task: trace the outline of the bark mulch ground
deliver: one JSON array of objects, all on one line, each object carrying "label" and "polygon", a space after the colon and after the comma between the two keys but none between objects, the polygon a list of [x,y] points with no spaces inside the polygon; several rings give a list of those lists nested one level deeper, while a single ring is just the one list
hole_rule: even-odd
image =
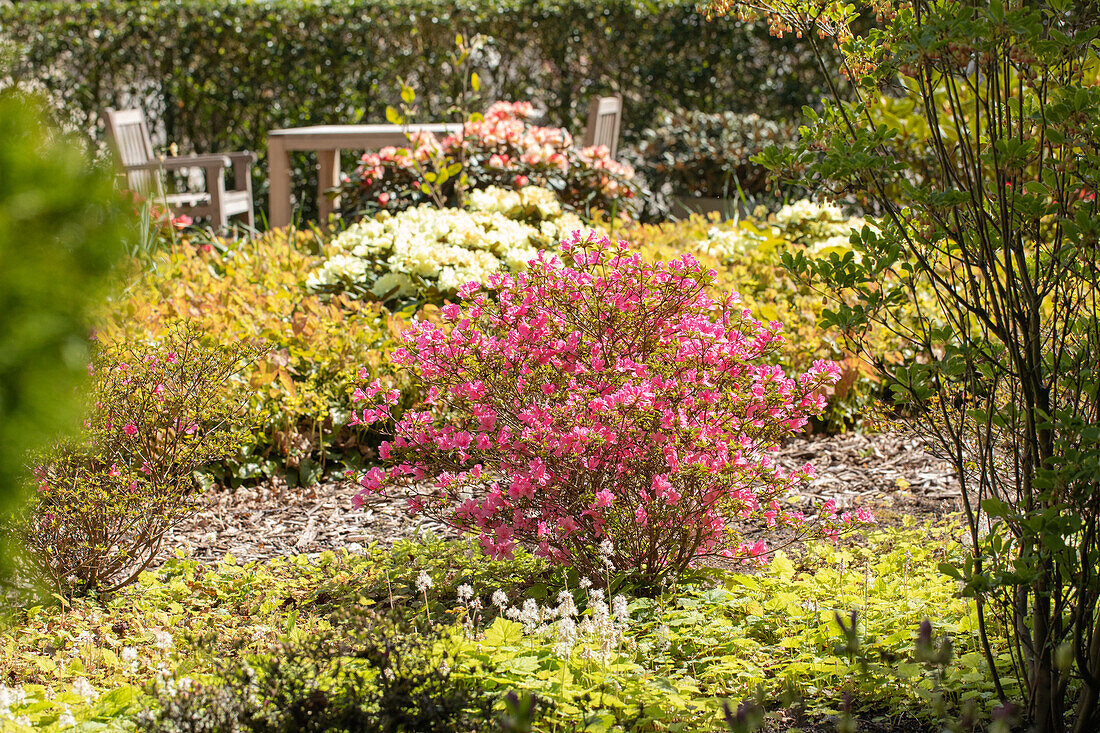
[{"label": "bark mulch ground", "polygon": [[[351,504],[357,488],[340,483],[323,483],[309,488],[290,488],[283,483],[273,482],[261,486],[233,491],[214,489],[205,496],[202,508],[165,539],[167,548],[188,547],[198,560],[215,561],[230,552],[238,561],[260,560],[280,556],[316,553],[344,547],[354,552],[375,541],[385,545],[429,531],[438,535],[456,536],[453,531],[431,520],[409,516],[403,500],[377,500],[357,510]],[[949,467],[926,454],[914,440],[900,433],[854,434],[799,437],[782,448],[776,459],[789,468],[811,461],[817,469],[817,478],[797,498],[812,504],[833,498],[841,510],[859,507],[871,508],[881,526],[899,526],[906,515],[922,519],[939,518],[958,510],[957,487]]]}]

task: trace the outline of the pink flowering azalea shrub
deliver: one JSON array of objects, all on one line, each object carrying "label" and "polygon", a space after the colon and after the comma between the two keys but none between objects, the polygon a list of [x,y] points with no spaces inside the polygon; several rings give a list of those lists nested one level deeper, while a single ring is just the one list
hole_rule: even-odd
[{"label": "pink flowering azalea shrub", "polygon": [[3,529],[15,531],[26,550],[22,566],[61,594],[112,590],[131,582],[155,558],[165,534],[195,507],[194,473],[209,463],[235,453],[245,433],[240,411],[230,402],[226,382],[243,367],[256,351],[245,344],[231,348],[207,345],[198,330],[173,330],[158,344],[99,347],[92,363],[83,435],[55,446],[33,460],[35,482],[29,503]]},{"label": "pink flowering azalea shrub", "polygon": [[[767,545],[742,541],[746,526],[795,528],[804,534],[834,535],[857,518],[837,516],[832,504],[811,518],[780,503],[784,493],[813,475],[810,464],[791,472],[778,467],[769,455],[781,440],[799,430],[826,405],[821,391],[838,380],[838,366],[821,360],[804,374],[790,375],[764,361],[782,343],[781,325],[756,321],[733,293],[716,300],[706,295],[716,273],[703,270],[689,254],[668,263],[648,264],[622,244],[576,233],[557,256],[543,251],[524,273],[496,275],[485,288],[473,282],[459,291],[464,302],[443,307],[444,324],[421,322],[405,333],[406,346],[394,358],[412,369],[427,396],[423,408],[406,412],[380,451],[388,466],[362,475],[358,502],[373,492],[409,491],[410,507],[480,536],[481,545],[493,557],[508,557],[518,542],[531,546],[540,555],[591,573],[608,566],[653,578],[683,569],[700,556],[760,557]],[[364,406],[354,419],[367,424],[386,419],[399,396],[374,382],[354,395]]]},{"label": "pink flowering azalea shrub", "polygon": [[[439,138],[430,133],[415,134],[407,147],[386,147],[363,155],[357,168],[340,187],[344,215],[373,214],[380,210],[397,211],[434,200],[422,189],[427,174],[451,205],[459,204],[456,184],[464,179],[464,190],[498,187],[517,188],[534,184],[554,190],[565,205],[579,211],[593,209],[629,211],[634,197],[633,168],[612,159],[606,147],[575,148],[572,136],[565,129],[531,124],[533,108],[529,102],[495,102],[484,115],[475,115],[465,122],[462,133]],[[437,172],[447,171],[444,182],[440,183]]]}]

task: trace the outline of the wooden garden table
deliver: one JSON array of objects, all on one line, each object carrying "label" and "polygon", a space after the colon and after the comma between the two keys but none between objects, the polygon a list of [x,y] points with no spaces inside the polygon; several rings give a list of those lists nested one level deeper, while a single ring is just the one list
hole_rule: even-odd
[{"label": "wooden garden table", "polygon": [[439,136],[458,131],[460,125],[444,123],[402,125],[380,124],[348,125],[324,125],[272,130],[268,134],[269,210],[269,227],[275,228],[289,225],[291,220],[291,198],[289,152],[294,151],[316,151],[318,156],[319,179],[318,188],[318,203],[321,225],[325,225],[338,204],[337,200],[330,200],[323,192],[340,185],[339,157],[341,149],[372,150],[391,145],[402,146],[409,144],[407,133],[430,132]]}]

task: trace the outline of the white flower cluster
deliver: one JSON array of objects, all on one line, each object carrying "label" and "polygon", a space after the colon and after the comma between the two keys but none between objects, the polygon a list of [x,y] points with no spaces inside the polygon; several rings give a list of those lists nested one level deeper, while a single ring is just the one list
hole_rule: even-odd
[{"label": "white flower cluster", "polygon": [[773,223],[780,233],[793,241],[798,241],[806,245],[811,253],[826,252],[832,250],[846,250],[850,248],[850,239],[852,232],[861,230],[868,222],[861,218],[850,218],[845,216],[839,207],[830,203],[820,204],[805,199],[783,206],[773,217]]},{"label": "white flower cluster", "polygon": [[[851,234],[862,229],[868,222],[861,218],[850,218],[844,215],[840,208],[832,204],[820,204],[804,199],[783,206],[770,220],[774,233],[788,241],[804,245],[808,254],[826,254],[831,251],[849,251]],[[735,258],[765,241],[766,237],[750,228],[736,224],[730,226],[715,226],[708,231],[707,238],[699,241],[696,247],[697,251],[724,260]]]},{"label": "white flower cluster", "polygon": [[14,687],[10,687],[0,684],[0,720],[10,719],[13,717],[12,708],[23,708],[28,702],[26,693],[21,686]]},{"label": "white flower cluster", "polygon": [[440,209],[426,204],[394,214],[382,213],[376,218],[355,223],[331,242],[332,253],[321,267],[309,276],[306,285],[315,288],[371,282],[371,291],[380,296],[395,291],[401,296],[415,293],[414,277],[434,281],[441,292],[453,292],[469,281],[486,282],[490,275],[503,269],[522,271],[538,251],[565,238],[571,231],[585,228],[578,217],[562,209],[553,192],[541,187],[527,186],[517,191],[493,187],[469,193],[467,209]]},{"label": "white flower cluster", "polygon": [[[554,640],[554,654],[567,660],[579,646],[581,658],[589,659],[598,657],[607,663],[624,642],[624,633],[630,620],[627,599],[620,595],[614,596],[609,607],[603,590],[594,588],[588,579],[582,578],[580,584],[587,596],[587,608],[583,614],[578,609],[572,593],[565,589],[559,593],[556,606],[542,606],[532,598],[525,599],[522,606],[509,606],[507,596],[501,589],[492,593],[491,602],[499,609],[500,615],[521,624],[525,634]],[[465,626],[470,637],[475,635],[475,621],[479,619],[482,605],[470,586],[465,584],[458,587],[457,595],[466,610]]]},{"label": "white flower cluster", "polygon": [[[33,695],[44,693],[46,700],[52,700],[55,694],[53,687],[39,688],[41,692],[29,694],[22,686],[11,687],[0,683],[0,730],[8,731],[11,726],[4,725],[5,721],[12,721],[17,727],[30,728],[33,724],[27,715],[17,714],[18,709],[27,708],[37,710],[41,708],[42,699]],[[78,677],[72,682],[71,691],[83,698],[88,703],[93,703],[99,695],[89,682],[84,677]],[[75,726],[77,721],[69,705],[61,705],[57,720],[57,729],[62,730]]]},{"label": "white flower cluster", "polygon": [[708,232],[708,236],[697,244],[697,251],[712,256],[720,260],[725,260],[740,255],[760,242],[766,240],[763,236],[738,225],[735,225],[731,228],[712,227]]},{"label": "white flower cluster", "polygon": [[819,204],[808,199],[803,199],[790,204],[785,204],[774,216],[774,223],[779,227],[784,229],[800,225],[806,222],[836,222],[847,221],[839,207],[831,203]]}]

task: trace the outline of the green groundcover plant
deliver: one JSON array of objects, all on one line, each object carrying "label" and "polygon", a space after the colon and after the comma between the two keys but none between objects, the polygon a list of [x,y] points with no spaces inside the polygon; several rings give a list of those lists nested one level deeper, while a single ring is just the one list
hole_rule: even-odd
[{"label": "green groundcover plant", "polygon": [[[339,609],[370,608],[382,618],[398,618],[390,610],[404,608],[416,630],[398,623],[414,649],[419,637],[431,644],[429,665],[446,660],[455,687],[471,686],[494,699],[495,715],[505,711],[508,691],[540,699],[534,730],[568,730],[590,724],[601,730],[726,730],[724,704],[736,709],[743,698],[759,699],[770,716],[801,698],[806,722],[843,711],[887,722],[905,714],[954,727],[963,715],[988,716],[998,698],[981,653],[974,602],[957,595],[958,583],[939,572],[936,564],[960,559],[957,528],[913,527],[872,533],[865,548],[810,544],[800,557],[778,557],[765,569],[750,576],[711,569],[657,587],[632,586],[613,576],[610,591],[522,554],[510,561],[490,561],[472,544],[450,542],[400,543],[390,551],[374,546],[362,554],[329,553],[241,565],[228,556],[218,564],[200,564],[180,554],[112,597],[74,599],[70,605],[10,610],[0,638],[0,661],[7,674],[0,692],[0,712],[8,729],[52,731],[74,723],[101,730],[128,730],[142,711],[169,703],[169,689],[220,689],[219,674],[276,668],[281,649],[303,650],[318,642],[358,639],[344,623],[361,617]],[[855,641],[837,623],[838,611],[849,629],[851,611],[858,612]],[[310,656],[321,663],[355,664],[337,654]],[[1012,665],[1007,648],[995,646],[999,669]],[[322,674],[304,682],[324,688],[336,681]],[[953,652],[939,658],[948,639]]]},{"label": "green groundcover plant", "polygon": [[[1097,81],[1098,9],[1095,3],[922,1],[877,3],[866,9],[876,18],[865,33],[853,32],[858,8],[844,3],[746,2],[740,8],[765,12],[777,34],[797,33],[821,61],[828,81],[836,76],[821,48],[834,42],[844,53],[840,71],[858,85],[855,99],[835,98],[820,115],[810,113],[796,151],[771,150],[759,159],[810,186],[876,206],[884,216],[851,239],[854,252],[813,262],[795,252],[785,261],[792,270],[818,282],[834,301],[823,320],[856,338],[875,322],[892,329],[918,351],[918,358],[896,368],[878,363],[900,400],[925,405],[915,426],[933,452],[950,461],[962,483],[971,554],[964,563],[944,567],[977,602],[979,629],[1002,703],[1022,705],[1024,719],[1038,731],[1092,731],[1100,728],[1100,498],[1098,489],[1100,345],[1097,185],[1100,180],[1100,93]],[[899,120],[876,101],[885,87],[913,101],[912,114],[923,121],[899,135]],[[992,663],[995,630],[1005,633],[1014,659],[1008,674]],[[899,320],[900,306],[922,288],[935,298],[915,319]],[[925,152],[926,165],[910,169],[913,147]],[[736,3],[718,2],[713,9],[725,10]],[[1022,694],[1007,690],[1011,680]]]}]

